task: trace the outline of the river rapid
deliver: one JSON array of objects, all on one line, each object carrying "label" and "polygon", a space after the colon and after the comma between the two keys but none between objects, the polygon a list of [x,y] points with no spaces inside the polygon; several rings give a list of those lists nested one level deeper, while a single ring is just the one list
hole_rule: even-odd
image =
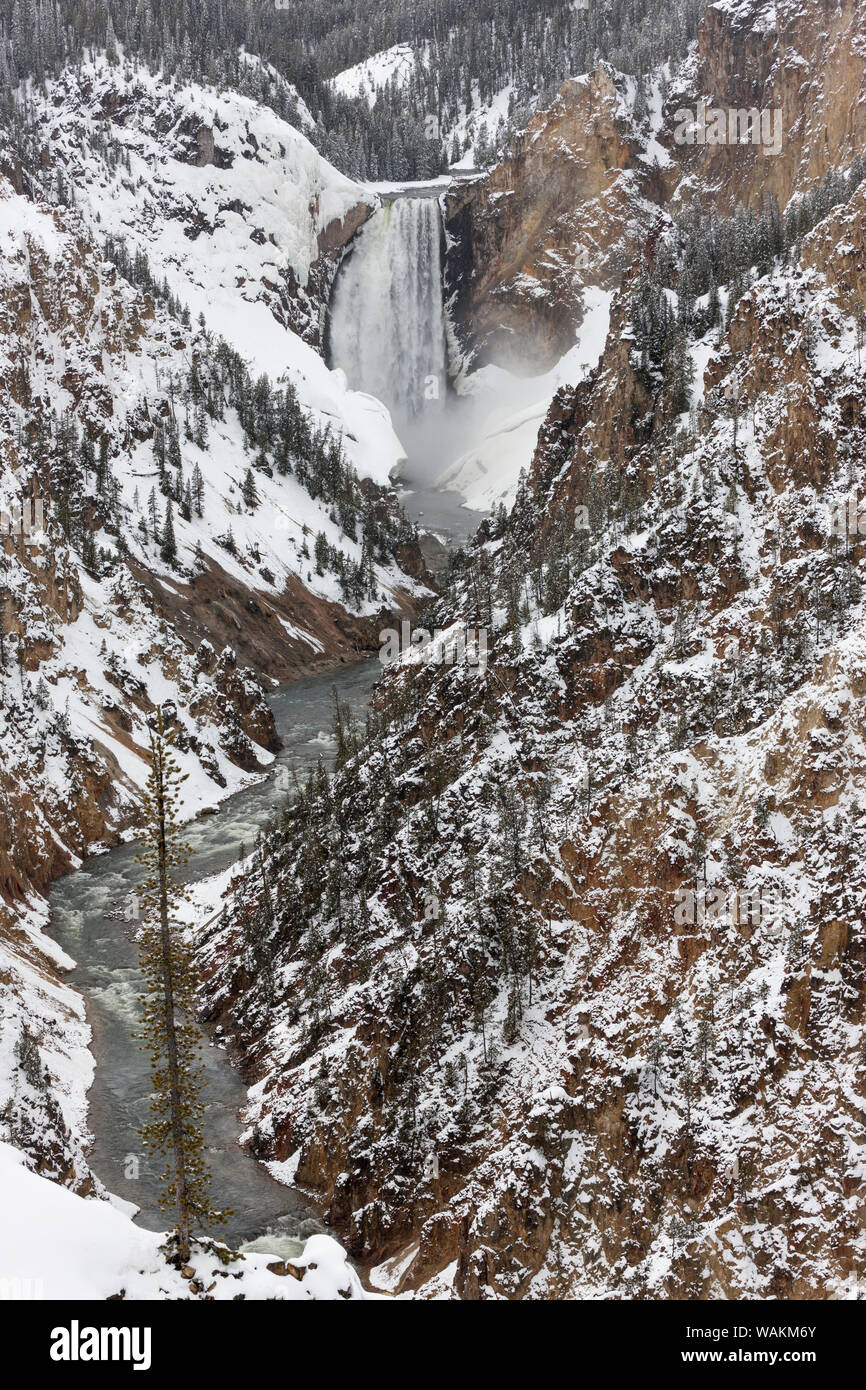
[{"label": "river rapid", "polygon": [[[89,1096],[90,1166],[111,1192],[140,1208],[136,1220],[147,1229],[164,1230],[170,1221],[158,1206],[160,1162],[142,1154],[139,1130],[149,1115],[149,1060],[132,1036],[138,1024],[142,985],[138,964],[134,922],[127,920],[125,909],[142,875],[134,842],[89,859],[80,868],[58,880],[50,891],[51,934],[77,963],[70,980],[85,996],[96,1070]],[[283,744],[271,777],[227,799],[217,812],[192,822],[184,832],[193,849],[188,878],[193,882],[223,871],[253,846],[257,833],[286,797],[280,767],[300,770],[332,757],[331,719],[333,686],[360,718],[381,665],[374,659],[294,682],[272,695],[270,701]],[[203,1035],[206,1092],[205,1138],[212,1175],[212,1199],[216,1206],[232,1208],[233,1216],[212,1232],[235,1246],[248,1244],[283,1256],[296,1253],[306,1236],[323,1229],[314,1210],[299,1193],[272,1178],[266,1167],[240,1147],[240,1111],[246,1100],[246,1086],[221,1047]]]}]

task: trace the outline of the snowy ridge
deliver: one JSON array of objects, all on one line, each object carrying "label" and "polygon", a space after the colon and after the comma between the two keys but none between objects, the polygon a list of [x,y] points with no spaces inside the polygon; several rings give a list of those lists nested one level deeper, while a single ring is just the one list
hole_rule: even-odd
[{"label": "snowy ridge", "polygon": [[96,58],[50,84],[45,98],[29,95],[36,124],[48,140],[64,197],[69,191],[95,238],[116,235],[131,256],[143,252],[157,281],[164,281],[196,321],[202,314],[210,330],[230,343],[256,370],[275,380],[287,374],[305,407],[343,436],[348,456],[360,475],[385,483],[403,454],[384,409],[346,389],[340,374],[330,372],[308,341],[319,342],[322,306],[335,267],[342,225],[354,231],[376,196],[329,165],[300,132],[249,98],[192,84],[169,88],[144,68],[128,62],[118,67]]}]

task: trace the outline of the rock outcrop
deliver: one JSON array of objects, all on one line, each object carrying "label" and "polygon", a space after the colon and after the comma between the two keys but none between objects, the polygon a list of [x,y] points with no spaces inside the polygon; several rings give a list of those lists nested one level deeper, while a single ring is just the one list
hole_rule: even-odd
[{"label": "rock outcrop", "polygon": [[494,360],[524,375],[547,370],[573,343],[585,285],[614,286],[627,262],[636,224],[646,226],[652,212],[648,204],[662,197],[660,174],[646,158],[645,141],[630,115],[627,81],[603,64],[593,74],[565,82],[552,106],[534,116],[513,153],[487,175],[457,186],[445,198],[445,223],[449,236],[444,279],[458,338],[474,366]]},{"label": "rock outcrop", "polygon": [[711,108],[744,113],[752,109],[765,113],[772,136],[778,128],[779,141],[674,146],[673,152],[682,168],[685,186],[680,196],[707,196],[721,214],[731,212],[738,203],[752,207],[771,194],[783,208],[793,195],[819,183],[831,169],[845,169],[866,144],[866,37],[859,0],[812,0],[806,5],[790,0],[764,6],[721,0],[709,6],[699,31],[696,61],[676,86],[666,111],[666,131],[675,130],[677,105],[694,108],[703,96]]},{"label": "rock outcrop", "polygon": [[[490,172],[453,189],[444,202],[449,241],[445,278],[460,346],[472,366],[494,360],[519,372],[546,371],[573,343],[581,320],[583,287],[590,284],[612,289],[640,258],[667,215],[679,213],[695,198],[723,217],[739,206],[758,208],[772,195],[783,209],[794,195],[815,187],[831,169],[846,169],[866,144],[866,48],[859,2],[801,4],[790,0],[771,6],[720,1],[707,7],[694,53],[666,85],[654,87],[649,115],[635,117],[635,83],[603,65],[592,74],[564,84],[549,109],[537,113],[509,156]],[[725,119],[717,128],[712,112]]]}]

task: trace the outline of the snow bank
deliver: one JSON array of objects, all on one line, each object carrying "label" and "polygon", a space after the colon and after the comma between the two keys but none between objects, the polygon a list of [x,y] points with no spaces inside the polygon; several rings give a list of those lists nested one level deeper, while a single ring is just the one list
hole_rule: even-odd
[{"label": "snow bank", "polygon": [[[0,1142],[0,1299],[102,1300],[123,1291],[127,1301],[190,1297],[190,1281],[166,1263],[159,1250],[164,1235],[140,1229],[112,1202],[84,1198],[27,1170],[17,1149]],[[195,1252],[190,1261],[197,1283],[216,1301],[231,1301],[241,1292],[248,1299],[319,1300],[368,1298],[338,1242],[320,1233],[308,1239],[302,1255],[293,1263],[304,1272],[301,1280],[275,1274],[267,1268],[274,1256],[249,1253],[224,1266],[212,1253]]]},{"label": "snow bank", "polygon": [[529,470],[540,428],[554,394],[564,384],[575,384],[593,369],[601,357],[609,327],[611,293],[589,285],[584,291],[585,311],[576,342],[549,373],[533,378],[519,378],[499,366],[487,366],[467,376],[459,389],[476,403],[479,423],[476,442],[440,475],[436,485],[462,493],[467,507],[479,511],[492,510],[501,500],[508,507],[513,502],[521,469]]}]

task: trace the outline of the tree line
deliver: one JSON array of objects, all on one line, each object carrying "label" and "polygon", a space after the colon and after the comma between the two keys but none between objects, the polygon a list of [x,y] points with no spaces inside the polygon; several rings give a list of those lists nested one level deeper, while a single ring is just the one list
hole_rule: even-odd
[{"label": "tree line", "polygon": [[[0,88],[8,111],[12,92],[24,77],[41,83],[93,49],[137,58],[170,80],[205,82],[252,96],[297,126],[303,123],[296,99],[299,93],[315,123],[307,132],[327,158],[346,173],[361,178],[413,179],[434,176],[461,155],[473,138],[480,163],[502,151],[513,132],[523,128],[533,108],[546,102],[565,78],[590,70],[603,58],[624,72],[641,75],[685,54],[705,7],[701,0],[590,0],[585,8],[566,0],[478,0],[469,10],[457,0],[429,0],[418,6],[389,0],[373,8],[339,0],[293,0],[290,11],[238,0],[87,0],[0,0]],[[407,81],[390,85],[371,106],[364,95],[349,98],[338,93],[328,80],[360,61],[402,42],[412,46],[415,68]],[[484,110],[496,94],[510,88],[507,114],[482,128],[481,120],[456,143],[453,129],[461,119]]]}]

